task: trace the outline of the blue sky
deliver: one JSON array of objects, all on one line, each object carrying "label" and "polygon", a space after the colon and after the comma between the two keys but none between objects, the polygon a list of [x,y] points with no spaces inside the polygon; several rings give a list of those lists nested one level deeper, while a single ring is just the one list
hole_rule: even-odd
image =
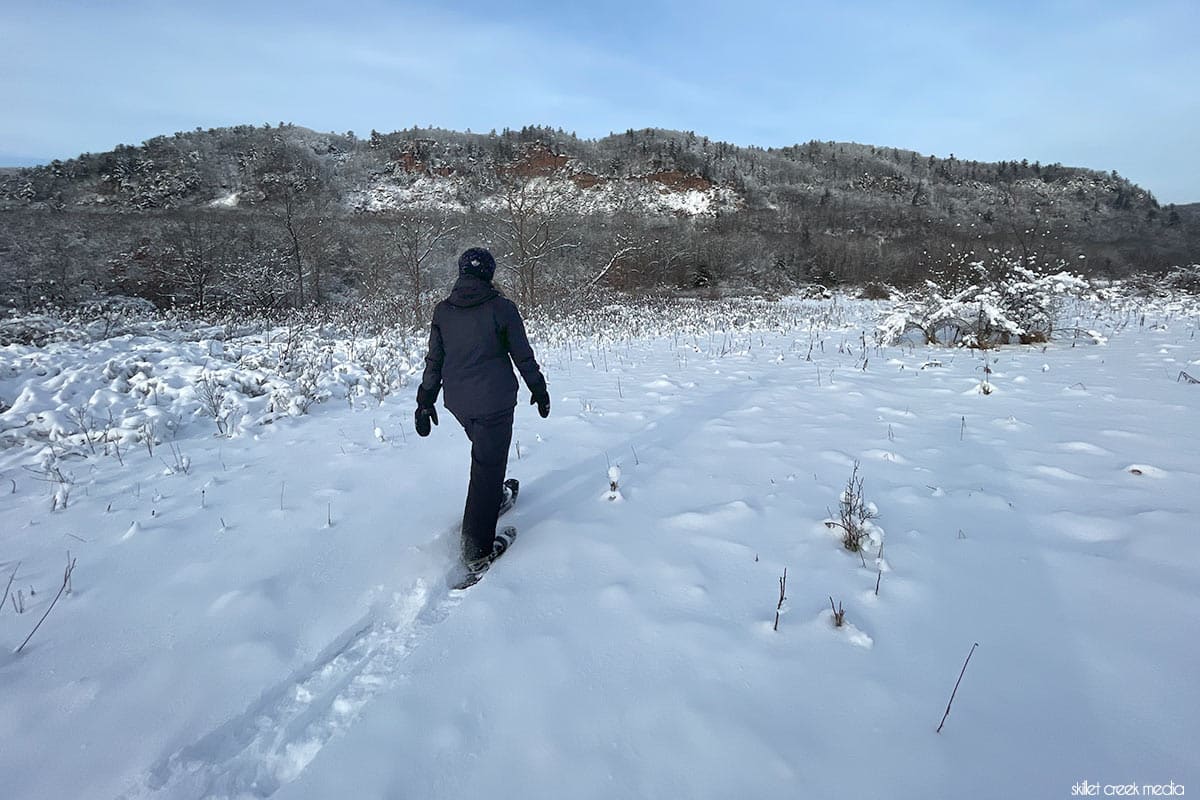
[{"label": "blue sky", "polygon": [[780,146],[815,139],[859,142],[979,160],[1026,159],[1117,171],[1152,191],[1162,203],[1200,200],[1200,2],[1185,0],[949,2],[667,2],[442,2],[181,2],[83,2],[0,0],[0,164],[28,163],[106,150],[184,129],[286,121],[321,130],[390,131],[418,124],[478,131],[543,123],[592,138],[643,126],[682,129],[743,145]]}]

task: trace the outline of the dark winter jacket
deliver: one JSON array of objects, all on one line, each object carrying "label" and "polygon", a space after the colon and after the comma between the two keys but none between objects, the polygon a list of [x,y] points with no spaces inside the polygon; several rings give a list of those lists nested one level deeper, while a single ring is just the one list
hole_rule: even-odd
[{"label": "dark winter jacket", "polygon": [[461,274],[447,299],[438,304],[433,314],[425,369],[418,395],[418,405],[433,406],[440,388],[444,389],[443,403],[458,418],[477,418],[513,408],[517,401],[518,384],[513,371],[514,363],[531,393],[545,388],[545,381],[530,345],[517,307],[488,281],[470,274]]}]

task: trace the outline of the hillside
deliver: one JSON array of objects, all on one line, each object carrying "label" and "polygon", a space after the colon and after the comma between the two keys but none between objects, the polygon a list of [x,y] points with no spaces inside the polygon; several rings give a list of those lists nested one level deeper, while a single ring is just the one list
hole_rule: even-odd
[{"label": "hillside", "polygon": [[[50,264],[71,264],[56,285],[85,282],[98,291],[132,291],[122,274],[99,274],[97,262],[122,262],[136,273],[139,247],[181,250],[164,239],[164,226],[181,223],[244,227],[245,233],[219,247],[281,272],[296,261],[289,304],[345,294],[371,283],[362,274],[387,246],[369,244],[398,217],[448,220],[458,235],[432,243],[441,261],[463,241],[484,241],[516,260],[521,295],[537,301],[546,287],[570,287],[603,270],[606,283],[625,289],[669,286],[744,285],[772,290],[807,281],[917,280],[961,253],[998,248],[1050,260],[1066,260],[1085,271],[1117,274],[1194,262],[1200,252],[1200,217],[1192,207],[1161,207],[1150,193],[1112,172],[1020,161],[985,163],[860,144],[815,141],[779,149],[734,146],[689,132],[648,129],[589,140],[543,126],[488,134],[419,129],[361,137],[281,126],[242,126],[157,137],[143,143],[0,176],[0,205],[6,223],[0,250],[27,298]],[[160,303],[196,302],[194,295],[169,287],[150,298]],[[539,238],[516,242],[513,228],[543,228]],[[328,231],[309,242],[297,232],[301,223]],[[327,233],[336,218],[340,233]]]}]

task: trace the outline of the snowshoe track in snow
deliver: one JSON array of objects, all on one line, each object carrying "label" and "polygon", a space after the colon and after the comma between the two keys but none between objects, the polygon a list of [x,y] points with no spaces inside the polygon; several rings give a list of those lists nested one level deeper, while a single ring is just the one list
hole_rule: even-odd
[{"label": "snowshoe track in snow", "polygon": [[121,800],[155,797],[202,798],[270,797],[282,786],[298,777],[330,740],[353,725],[364,707],[375,697],[401,680],[403,663],[418,646],[431,627],[445,620],[464,595],[449,590],[444,579],[418,579],[409,591],[395,595],[392,602],[375,608],[313,661],[285,681],[268,690],[244,712],[198,740],[161,759],[140,778],[136,787],[121,796]]}]

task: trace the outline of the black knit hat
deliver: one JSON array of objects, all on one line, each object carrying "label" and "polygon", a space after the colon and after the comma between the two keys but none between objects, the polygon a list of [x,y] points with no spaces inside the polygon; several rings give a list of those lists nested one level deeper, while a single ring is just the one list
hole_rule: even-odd
[{"label": "black knit hat", "polygon": [[475,247],[467,250],[459,257],[458,264],[460,274],[470,274],[488,281],[492,280],[495,269],[495,261],[491,253],[487,249]]}]

